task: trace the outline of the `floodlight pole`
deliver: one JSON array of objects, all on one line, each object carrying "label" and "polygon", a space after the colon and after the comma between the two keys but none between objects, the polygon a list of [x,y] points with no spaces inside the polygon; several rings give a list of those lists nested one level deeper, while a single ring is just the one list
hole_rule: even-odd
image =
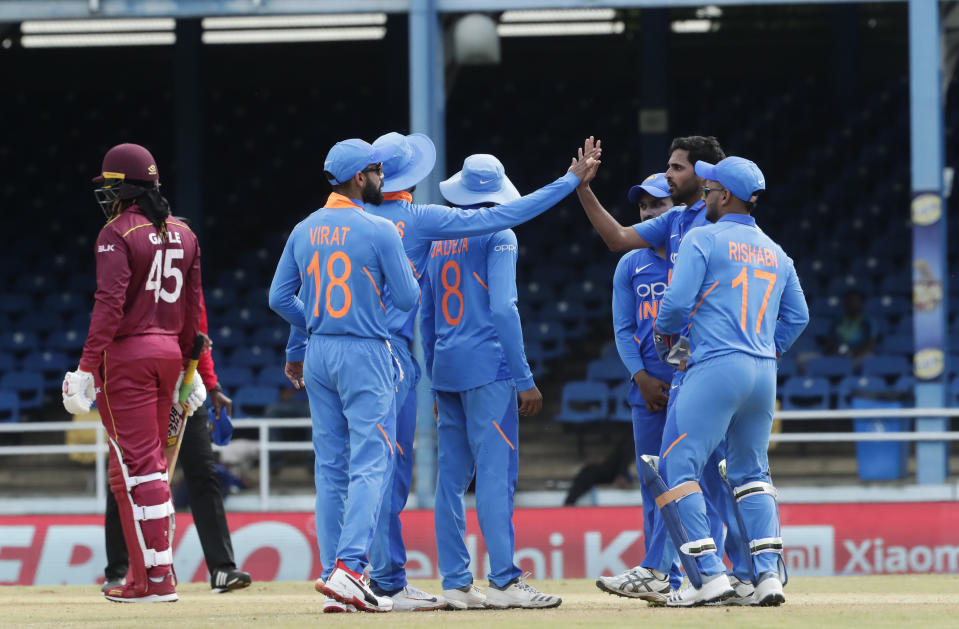
[{"label": "floodlight pole", "polygon": [[[445,178],[445,71],[442,34],[435,0],[411,0],[409,15],[409,31],[410,131],[424,133],[434,141],[437,153],[436,164],[430,176],[418,185],[414,195],[419,203],[442,202],[437,184]],[[432,411],[433,400],[430,388],[430,378],[425,369],[417,388],[417,417],[415,459],[415,494],[418,508],[433,508],[437,470],[436,453],[436,426]],[[413,356],[425,368],[418,321],[415,327]]]},{"label": "floodlight pole", "polygon": [[[926,0],[908,0],[909,26],[911,172],[913,243],[912,269],[913,279],[916,398],[916,407],[946,407],[946,380],[949,343],[946,316],[948,301],[947,231],[943,192],[944,136],[940,38],[939,3]],[[920,442],[916,445],[917,479],[918,484],[940,484],[946,482],[948,471],[948,444],[944,442]],[[948,420],[944,418],[916,419],[915,431],[948,431]]]}]

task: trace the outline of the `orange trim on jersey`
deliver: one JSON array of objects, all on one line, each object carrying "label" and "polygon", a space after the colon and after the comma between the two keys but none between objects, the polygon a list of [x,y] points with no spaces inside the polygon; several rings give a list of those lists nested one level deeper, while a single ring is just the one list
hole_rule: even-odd
[{"label": "orange trim on jersey", "polygon": [[421,278],[421,275],[416,268],[412,261],[408,259],[408,261],[411,267],[415,277],[418,279]]},{"label": "orange trim on jersey", "polygon": [[718,286],[718,280],[706,291],[701,299],[693,310],[689,315],[690,319],[698,310],[710,292]]},{"label": "orange trim on jersey", "polygon": [[381,425],[377,422],[377,426],[382,434],[389,448],[392,456],[394,452],[392,443],[387,434]]},{"label": "orange trim on jersey", "polygon": [[642,344],[642,341],[634,335],[633,335],[632,339],[638,343],[638,344]]},{"label": "orange trim on jersey", "polygon": [[401,446],[397,441],[395,444],[396,448],[401,456],[405,456],[405,452],[403,450]]},{"label": "orange trim on jersey", "polygon": [[515,450],[515,448],[495,420],[491,422],[512,450]]},{"label": "orange trim on jersey", "polygon": [[412,204],[413,199],[412,194],[406,191],[401,191],[399,192],[391,192],[383,193],[384,200],[402,200]]},{"label": "orange trim on jersey", "polygon": [[688,435],[688,433],[684,433],[673,441],[671,445],[667,448],[662,457],[665,458],[671,450],[677,444]]},{"label": "orange trim on jersey", "polygon": [[380,291],[377,286],[375,281],[368,269],[365,266],[361,268],[366,274],[370,280],[378,297],[380,304],[384,311],[386,310],[385,305],[384,305],[380,296],[381,295]]},{"label": "orange trim on jersey", "polygon": [[474,270],[473,275],[478,282],[482,285],[484,289],[489,290],[487,286],[476,272]]},{"label": "orange trim on jersey", "polygon": [[153,224],[151,223],[144,223],[146,224],[141,224],[133,227],[128,230],[124,233],[122,235],[124,238],[131,233],[131,232],[143,227],[153,226]]},{"label": "orange trim on jersey", "polygon": [[333,192],[329,196],[324,208],[334,209],[351,208],[355,208],[365,212],[363,207],[359,206],[346,196]]}]

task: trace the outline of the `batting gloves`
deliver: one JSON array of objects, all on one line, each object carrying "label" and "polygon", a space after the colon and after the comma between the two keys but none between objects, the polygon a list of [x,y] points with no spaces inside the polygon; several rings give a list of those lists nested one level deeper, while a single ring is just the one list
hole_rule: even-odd
[{"label": "batting gloves", "polygon": [[67,412],[74,415],[85,413],[89,411],[95,398],[95,392],[94,381],[92,373],[79,370],[66,373],[62,385],[62,398],[64,407]]},{"label": "batting gloves", "polygon": [[[183,404],[187,417],[191,416],[205,401],[207,397],[207,392],[199,373],[194,373],[192,381],[189,387],[189,392]],[[180,399],[180,393],[184,375],[184,371],[181,371],[175,389],[175,399]]]}]

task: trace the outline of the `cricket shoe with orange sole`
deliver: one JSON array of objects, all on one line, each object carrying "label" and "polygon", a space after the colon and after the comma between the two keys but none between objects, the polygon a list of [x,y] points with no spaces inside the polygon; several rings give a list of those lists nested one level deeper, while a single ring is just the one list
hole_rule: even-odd
[{"label": "cricket shoe with orange sole", "polygon": [[358,610],[370,612],[390,612],[393,608],[393,601],[390,597],[377,596],[370,587],[364,575],[353,571],[346,567],[342,560],[337,559],[333,572],[321,589],[323,594],[342,603],[354,605]]},{"label": "cricket shoe with orange sole", "polygon": [[129,583],[125,585],[108,589],[103,594],[106,599],[114,602],[129,603],[176,602],[178,598],[175,587],[175,577],[171,571],[162,581],[156,582],[148,579],[146,588],[135,583]]}]

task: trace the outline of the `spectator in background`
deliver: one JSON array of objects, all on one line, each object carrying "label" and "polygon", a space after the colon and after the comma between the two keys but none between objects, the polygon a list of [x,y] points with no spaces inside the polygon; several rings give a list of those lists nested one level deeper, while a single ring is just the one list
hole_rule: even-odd
[{"label": "spectator in background", "polygon": [[863,312],[863,295],[859,290],[851,289],[844,296],[844,313],[832,325],[829,332],[824,341],[826,353],[848,356],[857,360],[873,353],[879,336],[879,331],[877,323]]}]

